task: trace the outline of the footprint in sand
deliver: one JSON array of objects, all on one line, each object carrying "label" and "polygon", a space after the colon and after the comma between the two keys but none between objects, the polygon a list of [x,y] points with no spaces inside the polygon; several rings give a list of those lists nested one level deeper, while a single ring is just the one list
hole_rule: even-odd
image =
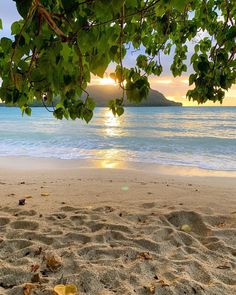
[{"label": "footprint in sand", "polygon": [[25,211],[20,211],[17,213],[19,217],[20,216],[33,216],[37,215],[37,212],[34,210],[23,210]]},{"label": "footprint in sand", "polygon": [[144,203],[143,202],[142,207],[146,209],[154,208],[156,204],[153,202],[149,203]]},{"label": "footprint in sand", "polygon": [[165,216],[170,223],[176,227],[179,228],[185,224],[189,225],[191,228],[192,232],[203,236],[208,235],[210,230],[208,228],[203,221],[202,216],[199,214],[195,212],[191,211],[174,211],[169,214],[165,215]]},{"label": "footprint in sand", "polygon": [[11,240],[3,241],[1,244],[1,251],[7,250],[3,248],[7,248],[7,249],[9,253],[26,248],[32,245],[33,244],[32,242],[25,239],[14,239],[16,240]]},{"label": "footprint in sand", "polygon": [[38,229],[39,225],[37,222],[31,221],[22,220],[18,220],[13,222],[9,225],[14,229],[18,229],[29,230],[34,230]]},{"label": "footprint in sand", "polygon": [[78,210],[74,207],[68,206],[64,206],[60,208],[60,211],[67,212],[72,212]]},{"label": "footprint in sand", "polygon": [[74,224],[78,226],[86,224],[85,223],[85,222],[88,218],[88,216],[86,215],[79,214],[81,215],[74,215],[70,217],[70,219]]},{"label": "footprint in sand", "polygon": [[0,217],[0,226],[4,226],[8,224],[9,222],[10,224],[10,219],[5,217]]}]

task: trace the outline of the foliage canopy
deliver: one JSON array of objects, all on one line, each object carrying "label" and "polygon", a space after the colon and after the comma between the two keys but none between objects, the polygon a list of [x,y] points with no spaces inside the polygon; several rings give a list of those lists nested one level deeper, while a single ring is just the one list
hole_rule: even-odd
[{"label": "foliage canopy", "polygon": [[[112,100],[109,105],[114,114],[122,115],[123,111],[124,93],[129,101],[139,102],[147,96],[149,90],[148,75],[160,76],[162,72],[161,55],[173,55],[171,69],[173,76],[178,76],[187,71],[187,54],[191,53],[191,63],[193,71],[189,78],[189,85],[193,85],[192,89],[187,92],[187,97],[192,100],[203,103],[209,100],[222,102],[225,91],[234,83],[236,75],[236,63],[234,58],[236,51],[235,39],[236,35],[235,17],[236,13],[236,2],[231,0],[95,0],[14,0],[22,19],[13,23],[11,27],[13,38],[3,37],[0,41],[0,75],[2,82],[0,89],[0,97],[6,103],[20,106],[23,113],[30,115],[31,111],[29,106],[35,98],[52,105],[54,96],[60,97],[60,103],[53,107],[53,113],[56,118],[80,118],[90,122],[95,104],[86,89],[92,74],[102,78],[108,66],[113,61],[116,65],[116,69],[110,76],[117,81],[123,90],[123,96]],[[123,67],[123,60],[130,45],[136,49],[143,48],[137,58],[135,67],[129,68]],[[196,40],[199,32],[205,36]],[[81,99],[82,93],[86,93],[86,99]],[[0,19],[0,30],[3,25]]]}]

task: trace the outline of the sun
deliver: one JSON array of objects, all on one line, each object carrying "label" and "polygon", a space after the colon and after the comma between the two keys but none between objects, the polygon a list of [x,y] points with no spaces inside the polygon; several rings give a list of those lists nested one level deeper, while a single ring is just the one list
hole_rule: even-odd
[{"label": "sun", "polygon": [[116,83],[113,79],[109,77],[107,77],[99,79],[99,84],[102,85],[116,85]]}]

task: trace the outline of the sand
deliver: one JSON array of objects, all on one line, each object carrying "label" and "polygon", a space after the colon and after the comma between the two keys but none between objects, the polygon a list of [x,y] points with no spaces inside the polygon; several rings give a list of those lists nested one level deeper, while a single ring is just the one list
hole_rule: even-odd
[{"label": "sand", "polygon": [[[147,294],[188,294],[236,294],[236,182],[233,173],[224,174],[196,169],[189,169],[178,167],[156,167],[149,165],[106,164],[88,161],[68,161],[14,158],[1,158],[0,166],[0,294],[22,295],[24,286],[34,287],[29,294],[52,294],[52,288],[59,283],[76,285],[80,295]],[[19,199],[25,199],[26,203],[22,206],[18,205]],[[117,168],[98,168],[104,166]]]}]

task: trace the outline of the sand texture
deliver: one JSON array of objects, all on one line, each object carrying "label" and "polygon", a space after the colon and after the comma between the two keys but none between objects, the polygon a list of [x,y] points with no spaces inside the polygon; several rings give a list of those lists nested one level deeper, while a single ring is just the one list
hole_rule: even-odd
[{"label": "sand texture", "polygon": [[[207,294],[211,295],[224,294],[236,294],[236,195],[234,179],[217,179],[173,177],[128,170],[96,169],[84,169],[72,170],[68,169],[60,171],[32,171],[26,174],[21,171],[5,170],[1,176],[0,191],[1,202],[0,211],[0,294],[22,295],[25,284],[32,284],[31,295],[40,294],[52,294],[52,288],[57,284],[71,283],[76,285],[80,295],[145,294],[167,295],[172,294]],[[18,206],[18,200],[26,196],[26,205]]]}]

